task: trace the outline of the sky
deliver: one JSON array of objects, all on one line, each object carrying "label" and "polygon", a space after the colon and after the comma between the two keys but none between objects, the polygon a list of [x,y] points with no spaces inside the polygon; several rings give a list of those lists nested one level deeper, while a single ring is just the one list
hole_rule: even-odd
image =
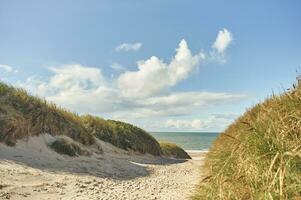
[{"label": "sky", "polygon": [[27,89],[32,95],[37,95],[79,114],[93,114],[108,119],[120,120],[135,124],[149,131],[222,131],[240,115],[257,103],[262,101],[273,93],[280,93],[292,86],[298,73],[301,69],[301,2],[297,0],[284,1],[280,0],[229,1],[165,0],[108,0],[104,1],[100,0],[47,0],[43,1],[35,0],[22,1],[10,0],[0,0],[0,80],[9,84]]}]

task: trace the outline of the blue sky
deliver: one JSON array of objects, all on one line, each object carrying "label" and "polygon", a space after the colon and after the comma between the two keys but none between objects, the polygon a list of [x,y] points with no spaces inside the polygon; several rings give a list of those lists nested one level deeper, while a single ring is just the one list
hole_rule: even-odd
[{"label": "blue sky", "polygon": [[[272,91],[279,92],[291,86],[295,79],[296,71],[301,64],[301,28],[300,24],[301,14],[301,2],[296,0],[288,1],[195,1],[161,0],[105,1],[28,1],[0,0],[0,79],[11,84],[28,89],[31,93],[39,95],[79,113],[92,113],[100,116],[128,121],[151,131],[221,131],[234,119],[251,106],[268,96]],[[181,49],[179,56],[184,55],[189,51],[191,55],[177,62],[175,48]],[[220,33],[221,41],[218,45],[227,45],[220,53],[217,46],[213,47]],[[137,61],[144,61],[138,69]],[[150,58],[155,55],[157,60]]]}]

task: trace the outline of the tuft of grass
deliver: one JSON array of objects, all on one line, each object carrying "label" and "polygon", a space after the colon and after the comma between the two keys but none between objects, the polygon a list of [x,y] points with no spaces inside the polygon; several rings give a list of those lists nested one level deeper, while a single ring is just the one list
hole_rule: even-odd
[{"label": "tuft of grass", "polygon": [[301,199],[301,88],[300,86],[277,96],[274,95],[262,103],[255,106],[239,118],[220,135],[215,142],[207,155],[204,168],[207,176],[203,179],[198,190],[192,199],[235,199],[255,199],[265,199],[269,200],[276,199]]},{"label": "tuft of grass", "polygon": [[82,116],[82,120],[85,125],[90,132],[96,137],[101,140],[108,142],[120,148],[127,150],[131,149],[132,150],[137,151],[141,153],[148,153],[154,155],[161,155],[161,149],[159,144],[154,137],[153,137],[145,131],[137,127],[130,124],[118,121],[110,120],[105,120],[99,117],[95,117],[90,115],[85,115],[87,116]]},{"label": "tuft of grass", "polygon": [[163,153],[163,156],[175,158],[182,159],[191,159],[191,158],[187,153],[187,152],[182,149],[182,148],[175,144],[167,142],[163,142],[161,141],[159,142]]},{"label": "tuft of grass", "polygon": [[53,149],[53,150],[60,154],[64,154],[72,157],[81,155],[86,156],[90,156],[90,152],[89,152],[86,150],[82,149],[80,145],[76,143],[71,140],[69,140],[65,138],[60,138],[56,140],[49,146]]}]

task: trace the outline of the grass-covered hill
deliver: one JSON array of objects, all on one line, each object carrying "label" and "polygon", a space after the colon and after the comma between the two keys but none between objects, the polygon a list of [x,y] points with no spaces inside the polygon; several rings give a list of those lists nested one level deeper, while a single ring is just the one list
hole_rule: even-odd
[{"label": "grass-covered hill", "polygon": [[30,136],[35,136],[46,133],[55,136],[61,136],[58,140],[50,146],[56,151],[60,153],[64,153],[71,156],[78,155],[88,155],[85,151],[80,148],[80,145],[87,146],[91,145],[95,143],[95,138],[108,142],[122,149],[136,151],[142,153],[147,153],[158,156],[162,155],[162,150],[160,145],[157,140],[144,130],[130,124],[118,121],[101,119],[102,118],[89,115],[81,116],[58,107],[54,104],[49,103],[37,97],[29,95],[25,90],[15,88],[0,82],[0,142],[4,143],[11,146],[15,145],[18,139],[26,138]]},{"label": "grass-covered hill", "polygon": [[191,159],[191,158],[187,153],[186,151],[185,151],[181,148],[175,144],[173,143],[165,142],[161,141],[159,142],[162,150],[163,155],[167,157],[170,157],[184,159]]},{"label": "grass-covered hill", "polygon": [[81,116],[60,108],[53,104],[48,103],[40,98],[29,95],[25,90],[17,89],[2,83],[0,83],[0,142],[4,142],[8,145],[14,145],[17,140],[25,137],[47,133],[51,135],[62,135],[67,136],[84,145],[92,145],[95,141],[94,136],[105,141],[124,149],[131,149],[143,153],[149,153],[155,155],[161,155],[161,149],[159,143],[150,135],[142,129],[126,123],[109,120],[105,120],[97,117],[87,116]]},{"label": "grass-covered hill", "polygon": [[126,123],[118,121],[112,120],[105,120],[101,118],[92,116],[91,115],[81,116],[83,122],[85,126],[88,130],[92,134],[99,139],[112,144],[118,147],[126,150],[131,149],[143,153],[149,153],[155,155],[161,155],[162,152],[159,143],[149,134],[145,131],[133,125]]},{"label": "grass-covered hill", "polygon": [[24,90],[20,89],[16,89],[0,82],[0,142],[4,142],[8,145],[14,145],[17,140],[25,137],[47,133],[53,135],[65,135],[84,145],[89,145],[94,143],[94,137],[85,127],[81,120],[80,116],[57,107],[56,105],[47,103],[46,101],[30,95]]},{"label": "grass-covered hill", "polygon": [[269,200],[294,199],[301,199],[301,85],[279,96],[273,96],[249,110],[225,130],[214,143],[206,159],[205,167],[207,175],[202,181],[199,189],[193,199],[242,199],[249,200],[265,199]]}]

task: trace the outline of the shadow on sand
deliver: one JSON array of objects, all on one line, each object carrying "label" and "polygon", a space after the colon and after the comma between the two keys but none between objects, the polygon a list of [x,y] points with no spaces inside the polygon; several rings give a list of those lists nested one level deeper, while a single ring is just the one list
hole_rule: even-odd
[{"label": "shadow on sand", "polygon": [[144,155],[134,153],[130,154],[127,152],[118,150],[119,152],[106,151],[102,154],[93,153],[93,155],[89,157],[82,156],[76,157],[71,157],[58,154],[52,150],[44,143],[37,143],[38,141],[27,141],[20,145],[14,147],[10,147],[0,143],[0,165],[5,164],[5,162],[12,163],[18,165],[26,170],[26,168],[33,168],[52,173],[75,173],[79,175],[88,175],[96,177],[123,180],[127,180],[145,176],[147,176],[152,173],[151,168],[147,165],[169,165],[186,162],[188,160],[178,159],[174,159]]}]

